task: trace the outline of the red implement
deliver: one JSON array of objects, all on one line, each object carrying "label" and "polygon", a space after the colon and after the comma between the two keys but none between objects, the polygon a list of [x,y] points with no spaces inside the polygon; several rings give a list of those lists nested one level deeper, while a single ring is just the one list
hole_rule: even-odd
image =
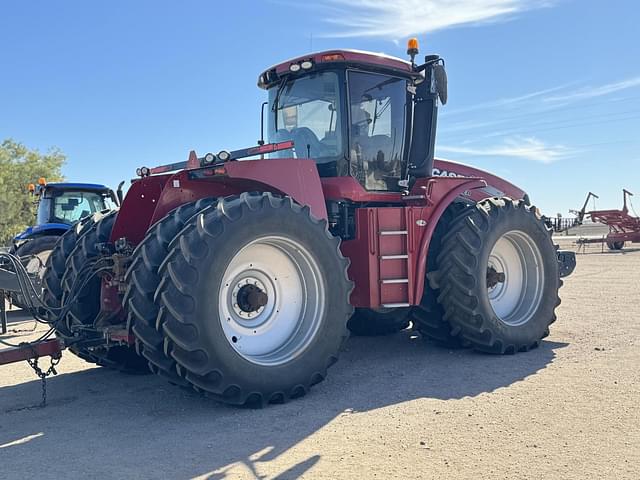
[{"label": "red implement", "polygon": [[624,242],[640,243],[640,218],[629,215],[628,204],[628,197],[633,196],[631,192],[625,189],[623,192],[623,208],[620,210],[595,210],[587,213],[593,222],[604,224],[609,227],[609,233],[604,239],[598,238],[582,238],[578,240],[578,244],[593,243],[600,243],[605,242],[612,250],[621,250],[624,246]]}]

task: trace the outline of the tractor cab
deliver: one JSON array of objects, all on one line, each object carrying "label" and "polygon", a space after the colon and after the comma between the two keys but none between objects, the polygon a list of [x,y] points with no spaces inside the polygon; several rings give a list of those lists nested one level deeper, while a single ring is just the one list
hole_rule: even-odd
[{"label": "tractor cab", "polygon": [[59,183],[51,183],[45,185],[41,185],[38,192],[39,197],[36,221],[36,225],[55,224],[70,225],[84,217],[106,209],[113,209],[117,204],[117,200],[112,190],[103,185],[93,184]]},{"label": "tractor cab", "polygon": [[259,78],[258,85],[268,90],[269,104],[267,128],[269,143],[292,141],[294,145],[292,149],[271,153],[270,158],[309,158],[315,160],[321,177],[352,177],[367,191],[398,192],[406,188],[411,176],[426,176],[432,164],[438,101],[446,101],[446,79],[441,59],[434,55],[425,58],[425,64],[418,66],[412,61],[417,53],[417,43],[412,43],[408,51],[412,58],[411,62],[387,56],[351,50],[329,51],[293,59],[268,69]]}]

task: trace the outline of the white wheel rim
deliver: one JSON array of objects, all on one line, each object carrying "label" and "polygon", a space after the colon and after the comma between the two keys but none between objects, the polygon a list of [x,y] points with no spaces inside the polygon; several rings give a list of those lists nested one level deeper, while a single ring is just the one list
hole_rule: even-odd
[{"label": "white wheel rim", "polygon": [[[226,338],[233,349],[245,359],[257,364],[273,366],[288,362],[302,353],[315,337],[324,315],[325,303],[325,288],[320,268],[316,260],[306,248],[291,239],[275,236],[267,236],[255,240],[242,248],[231,260],[224,273],[218,300],[220,321]],[[252,303],[246,299],[251,291],[260,294],[260,301]]]},{"label": "white wheel rim", "polygon": [[[487,286],[488,298],[495,314],[504,323],[511,326],[517,326],[525,324],[535,315],[541,302],[544,282],[544,268],[539,248],[531,237],[522,231],[511,231],[500,237],[494,246],[489,256],[488,265]],[[504,275],[503,281],[490,281],[489,271]]]}]

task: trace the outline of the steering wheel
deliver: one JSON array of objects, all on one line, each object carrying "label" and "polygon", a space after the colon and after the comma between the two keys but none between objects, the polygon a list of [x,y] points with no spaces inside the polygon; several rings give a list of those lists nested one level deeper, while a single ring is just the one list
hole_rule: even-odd
[{"label": "steering wheel", "polygon": [[298,158],[303,158],[310,157],[312,153],[318,156],[323,156],[322,154],[323,146],[313,131],[307,127],[299,127],[291,130],[291,137],[294,143],[294,149]]}]

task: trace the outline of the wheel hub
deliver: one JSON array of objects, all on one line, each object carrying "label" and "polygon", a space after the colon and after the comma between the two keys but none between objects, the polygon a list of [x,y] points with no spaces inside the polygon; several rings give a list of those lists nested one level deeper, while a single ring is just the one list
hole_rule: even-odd
[{"label": "wheel hub", "polygon": [[240,287],[236,295],[237,304],[240,310],[247,313],[257,312],[265,306],[268,302],[268,296],[261,288],[257,286],[258,282],[256,280],[255,284],[248,283]]},{"label": "wheel hub", "polygon": [[225,273],[219,294],[219,318],[226,337],[233,349],[248,361],[263,365],[276,365],[289,361],[305,349],[318,330],[325,306],[325,293],[319,266],[312,254],[301,245],[288,238],[270,236],[255,240],[242,248],[230,261]]},{"label": "wheel hub", "polygon": [[[250,327],[260,324],[258,318],[264,313],[268,315],[269,311],[265,312],[265,308],[274,303],[268,300],[275,298],[275,288],[271,280],[261,272],[253,270],[243,272],[231,282],[234,285],[231,291],[231,310],[235,315],[235,320],[241,324]],[[250,268],[254,268],[252,264]]]},{"label": "wheel hub", "polygon": [[487,292],[489,301],[497,317],[506,324],[512,326],[518,326],[527,323],[536,312],[542,299],[544,280],[544,270],[540,251],[534,240],[526,233],[519,231],[510,231],[503,235],[495,244],[489,256],[486,277]]},{"label": "wheel hub", "polygon": [[499,283],[504,283],[506,279],[506,276],[504,272],[498,272],[491,264],[487,270],[487,288],[492,289]]}]

